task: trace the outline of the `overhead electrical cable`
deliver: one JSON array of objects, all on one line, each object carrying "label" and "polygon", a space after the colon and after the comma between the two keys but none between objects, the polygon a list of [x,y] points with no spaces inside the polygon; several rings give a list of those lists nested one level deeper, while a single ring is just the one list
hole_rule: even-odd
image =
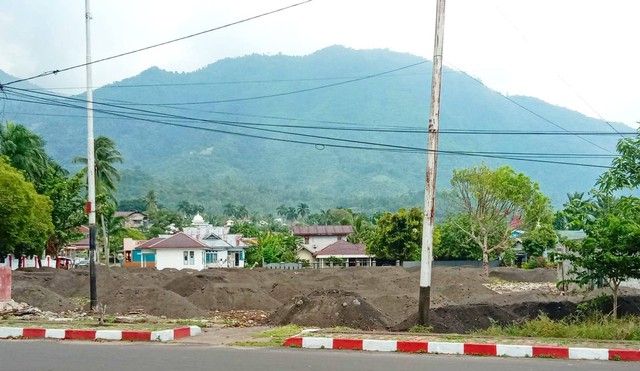
[{"label": "overhead electrical cable", "polygon": [[18,79],[4,84],[0,84],[0,87],[15,84],[15,83],[27,81],[41,77],[57,74],[78,68],[84,67],[90,64],[94,64],[114,59],[158,47],[166,45],[191,38],[240,24],[290,9],[310,2],[313,0],[307,0],[297,3],[271,11],[247,18],[220,26],[195,33],[174,39],[126,52],[100,59],[98,59],[88,63],[84,63],[64,68],[46,72],[26,78]]},{"label": "overhead electrical cable", "polygon": [[[425,153],[426,149],[422,148],[364,141],[306,134],[252,127],[235,123],[184,117],[145,110],[136,109],[98,102],[93,103],[97,105],[103,105],[113,108],[125,109],[133,112],[114,111],[102,109],[95,109],[96,112],[137,120],[184,128],[209,131],[255,138],[302,144],[325,147],[376,150],[389,150],[399,152],[406,152]],[[135,116],[139,112],[148,115],[159,116],[167,118],[183,118],[198,122],[226,125],[234,127],[268,132],[272,134],[301,136],[307,138],[319,139],[323,142],[307,142],[296,140],[270,137],[238,132],[180,124],[173,122],[168,122],[139,116]],[[541,154],[502,152],[443,151],[442,151],[438,153],[449,154],[493,158],[509,159],[523,161],[548,163],[570,165],[603,168],[608,168],[608,166],[560,161],[543,160],[539,159]],[[41,95],[52,95],[56,98],[84,102],[82,99],[56,96],[51,94],[36,92]],[[35,103],[48,104],[44,101],[49,98],[36,97]],[[333,141],[357,144],[360,146],[338,144],[325,141]],[[61,104],[72,108],[75,105],[68,103]],[[75,108],[84,109],[84,105],[76,105]],[[10,88],[9,91],[25,89]],[[374,147],[363,147],[362,145],[376,146]],[[526,158],[533,155],[537,158]],[[61,102],[54,101],[57,105]],[[31,96],[23,93],[18,94]]]}]

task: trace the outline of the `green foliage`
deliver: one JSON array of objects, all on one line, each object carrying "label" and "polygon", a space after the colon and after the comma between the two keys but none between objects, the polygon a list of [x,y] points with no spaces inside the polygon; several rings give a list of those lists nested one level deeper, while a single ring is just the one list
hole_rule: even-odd
[{"label": "green foliage", "polygon": [[433,327],[431,326],[420,325],[416,325],[412,327],[407,331],[410,333],[428,334],[433,332]]},{"label": "green foliage", "polygon": [[26,179],[34,184],[38,184],[46,174],[49,167],[49,159],[44,148],[45,141],[35,134],[28,130],[25,126],[8,122],[5,126],[0,124],[0,156],[7,156],[10,166],[23,171]]},{"label": "green foliage", "polygon": [[422,226],[423,216],[421,210],[417,208],[407,209],[402,208],[396,213],[385,213],[378,219],[375,231],[368,242],[367,249],[367,254],[374,255],[380,259],[388,259],[404,261],[407,260],[419,259],[421,251],[422,235]]},{"label": "green foliage", "polygon": [[489,272],[488,260],[491,253],[496,253],[507,247],[512,229],[509,225],[509,221],[514,217],[520,217],[524,224],[519,228],[531,229],[539,222],[552,222],[552,217],[549,199],[540,192],[538,184],[522,173],[517,173],[511,168],[506,165],[494,170],[484,165],[480,165],[469,169],[454,170],[451,184],[453,188],[452,197],[460,212],[468,217],[469,224],[461,228],[482,250],[483,263],[487,276]]},{"label": "green foliage", "polygon": [[526,232],[522,241],[523,247],[529,258],[541,257],[545,251],[550,251],[554,250],[558,239],[555,231],[551,225],[543,225],[532,230]]},{"label": "green foliage", "polygon": [[566,281],[588,286],[594,282],[606,281],[613,292],[613,316],[617,315],[618,288],[621,282],[630,278],[640,278],[640,224],[638,220],[640,213],[640,199],[633,197],[623,197],[617,201],[608,196],[599,199],[606,201],[600,203],[595,207],[592,220],[585,227],[587,238],[580,244],[576,246],[567,253],[559,257],[568,260],[573,264],[570,274],[574,276]]},{"label": "green foliage", "polygon": [[48,168],[46,174],[37,188],[40,193],[48,196],[52,203],[52,209],[51,216],[54,229],[53,233],[50,237],[48,243],[47,253],[52,256],[57,256],[60,251],[68,242],[77,240],[83,235],[78,232],[78,227],[86,222],[86,215],[84,211],[84,207],[85,201],[83,197],[84,189],[84,180],[80,174],[69,177],[59,166],[53,165]]},{"label": "green foliage", "polygon": [[25,180],[23,175],[16,169],[10,166],[5,158],[0,157],[0,215],[0,255],[14,254],[19,255],[23,254],[28,256],[35,255],[42,255],[47,241],[53,232],[53,225],[51,217],[52,203],[47,196],[39,195],[32,184]]},{"label": "green foliage", "polygon": [[[121,179],[119,171],[114,165],[117,163],[124,163],[124,158],[116,147],[114,140],[105,136],[99,136],[94,141],[95,180],[96,194],[103,194],[109,196],[110,199],[115,199],[115,194],[117,191],[117,182]],[[73,160],[74,163],[80,163],[85,165],[84,172],[86,174],[86,166],[88,162],[87,157],[75,157]]]},{"label": "green foliage", "polygon": [[109,238],[109,244],[111,252],[117,252],[122,251],[123,247],[123,238],[131,238],[134,240],[143,240],[147,237],[140,231],[134,228],[130,228],[124,227],[125,228],[120,228],[110,233]]},{"label": "green foliage", "polygon": [[531,258],[521,266],[524,269],[529,269],[544,268],[553,266],[554,263],[547,261],[547,259],[541,256]]},{"label": "green foliage", "polygon": [[246,254],[247,264],[252,265],[258,263],[264,266],[264,264],[286,262],[297,262],[297,249],[302,246],[302,239],[289,233],[274,233],[270,231],[266,231],[260,233],[255,244],[246,250]]},{"label": "green foliage", "polygon": [[162,234],[166,233],[168,226],[172,224],[177,228],[180,228],[186,225],[186,221],[185,220],[180,213],[171,210],[165,209],[160,209],[154,212],[149,213],[149,217],[151,225],[146,233],[147,238],[152,238]]},{"label": "green foliage", "polygon": [[486,336],[508,336],[542,338],[557,338],[580,339],[607,340],[640,340],[640,317],[631,316],[619,319],[595,315],[580,321],[570,319],[559,321],[552,320],[547,315],[541,314],[537,318],[523,322],[502,326],[495,324],[487,329],[483,330],[474,331],[474,334]]},{"label": "green foliage", "polygon": [[617,190],[625,189],[636,189],[640,184],[640,173],[638,170],[638,164],[640,161],[640,134],[635,137],[628,137],[620,139],[617,144],[616,149],[619,155],[612,160],[610,169],[601,175],[595,184],[600,187],[600,190],[606,193],[610,193]]},{"label": "green foliage", "polygon": [[122,200],[118,200],[117,211],[141,211],[146,210],[147,205],[145,199],[141,197],[141,198]]},{"label": "green foliage", "polygon": [[260,229],[251,223],[239,222],[241,223],[235,223],[230,229],[229,234],[241,234],[245,237],[257,237],[260,233]]},{"label": "green foliage", "polygon": [[469,219],[467,215],[461,214],[455,215],[448,215],[443,223],[436,224],[434,232],[434,244],[433,255],[435,260],[478,260],[482,258],[482,250],[478,244],[472,241],[470,236],[463,231],[469,227]]},{"label": "green foliage", "polygon": [[514,266],[517,256],[515,249],[512,247],[508,247],[503,250],[502,257],[502,261],[504,265],[510,267]]},{"label": "green foliage", "polygon": [[184,215],[189,216],[195,215],[199,213],[204,213],[204,210],[205,211],[203,206],[198,204],[193,204],[185,200],[183,200],[178,203],[178,211],[180,211],[184,213]]}]

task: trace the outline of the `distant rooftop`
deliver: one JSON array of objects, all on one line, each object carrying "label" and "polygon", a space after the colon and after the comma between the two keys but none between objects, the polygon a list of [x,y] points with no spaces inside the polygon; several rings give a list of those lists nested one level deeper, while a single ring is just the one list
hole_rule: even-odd
[{"label": "distant rooftop", "polygon": [[310,226],[293,226],[293,235],[300,236],[345,236],[350,234],[354,232],[353,227],[349,225],[314,225]]}]

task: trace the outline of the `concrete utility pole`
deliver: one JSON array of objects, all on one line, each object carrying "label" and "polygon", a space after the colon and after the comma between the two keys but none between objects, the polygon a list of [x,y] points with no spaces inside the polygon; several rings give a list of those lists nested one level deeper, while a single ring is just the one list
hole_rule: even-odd
[{"label": "concrete utility pole", "polygon": [[88,141],[87,146],[88,150],[87,165],[88,198],[86,206],[86,211],[89,215],[89,256],[90,278],[90,305],[92,310],[97,308],[96,261],[96,216],[95,212],[96,208],[95,201],[95,170],[94,147],[93,122],[93,103],[92,78],[91,55],[90,28],[90,22],[92,18],[90,11],[90,0],[85,0],[86,36],[86,76],[87,90],[86,94],[87,102],[87,137]]},{"label": "concrete utility pole", "polygon": [[445,0],[437,0],[432,81],[429,124],[428,133],[426,179],[423,226],[419,302],[418,325],[429,325],[429,318],[431,283],[431,275],[433,256],[433,234],[435,214],[435,205],[438,139],[440,108],[443,42],[444,28]]}]

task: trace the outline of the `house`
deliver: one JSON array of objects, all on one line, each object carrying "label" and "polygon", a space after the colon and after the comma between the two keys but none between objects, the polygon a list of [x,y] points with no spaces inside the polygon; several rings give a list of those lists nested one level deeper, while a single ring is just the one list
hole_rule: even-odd
[{"label": "house", "polygon": [[148,216],[144,213],[139,211],[116,211],[115,214],[116,217],[123,217],[124,221],[123,225],[127,228],[133,228],[140,229],[148,226],[149,220]]},{"label": "house", "polygon": [[294,236],[298,236],[303,238],[303,247],[298,250],[297,255],[300,260],[307,260],[311,263],[316,263],[316,259],[315,254],[337,241],[346,241],[347,236],[354,232],[353,227],[349,225],[329,225],[327,226],[316,225],[312,226],[294,226],[292,231]]},{"label": "house", "polygon": [[244,251],[248,246],[243,238],[242,234],[233,234],[229,233],[233,223],[228,222],[223,226],[214,226],[206,222],[198,213],[192,220],[191,226],[183,228],[183,233],[197,240],[202,242],[210,248],[211,254],[211,263],[209,267],[244,267],[245,252]]},{"label": "house", "polygon": [[124,267],[155,267],[159,269],[169,268],[182,269],[186,268],[200,270],[207,268],[244,267],[245,254],[244,250],[247,246],[240,234],[229,234],[230,226],[219,227],[208,224],[198,213],[192,220],[191,226],[183,228],[183,231],[170,235],[162,235],[147,241],[137,241],[129,239],[124,239]]},{"label": "house", "polygon": [[372,266],[374,257],[366,253],[366,244],[354,244],[347,241],[340,240],[333,243],[313,255],[314,256],[320,268],[331,266],[332,259],[341,259],[346,266]]},{"label": "house", "polygon": [[178,270],[185,269],[190,269],[201,270],[207,268],[207,264],[210,263],[210,255],[211,249],[203,243],[181,232],[167,237],[158,237],[143,243],[134,249],[134,251],[140,251],[140,257],[142,262],[146,256],[150,258],[152,254],[157,269],[173,268]]}]

